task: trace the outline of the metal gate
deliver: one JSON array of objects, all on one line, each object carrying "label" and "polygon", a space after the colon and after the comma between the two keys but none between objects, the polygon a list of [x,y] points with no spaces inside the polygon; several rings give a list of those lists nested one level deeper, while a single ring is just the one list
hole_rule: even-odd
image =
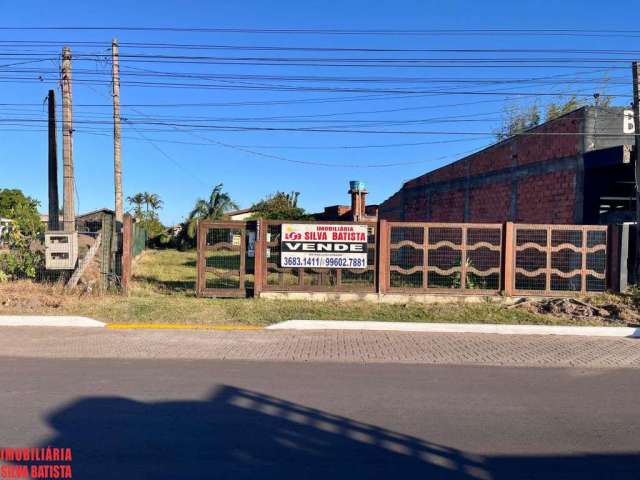
[{"label": "metal gate", "polygon": [[[261,237],[258,249],[262,248],[260,278],[255,280],[261,282],[260,290],[264,291],[285,292],[333,292],[372,293],[376,291],[377,253],[377,224],[373,222],[300,221],[266,220],[261,223]],[[280,266],[281,231],[283,223],[291,223],[302,224],[306,223],[327,224],[364,225],[368,227],[367,267],[362,269],[308,268],[284,268]]]},{"label": "metal gate", "polygon": [[512,259],[507,265],[511,271],[509,276],[511,284],[508,293],[518,295],[559,295],[575,292],[581,293],[606,291],[607,245],[607,226],[591,225],[550,225],[516,224],[511,227],[513,231],[509,233]]},{"label": "metal gate", "polygon": [[247,296],[246,268],[246,242],[247,224],[243,222],[236,222],[232,221],[222,222],[202,221],[198,224],[197,247],[197,292],[199,296],[241,297]]}]

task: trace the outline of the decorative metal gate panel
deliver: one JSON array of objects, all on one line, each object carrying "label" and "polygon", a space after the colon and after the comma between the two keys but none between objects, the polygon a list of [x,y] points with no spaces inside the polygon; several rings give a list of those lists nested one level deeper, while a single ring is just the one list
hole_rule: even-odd
[{"label": "decorative metal gate panel", "polygon": [[607,227],[595,225],[543,225],[515,224],[513,238],[513,274],[512,279],[513,295],[544,295],[565,294],[569,292],[578,292],[582,293],[604,291],[606,287],[607,240]]},{"label": "decorative metal gate panel", "polygon": [[502,224],[426,223],[388,222],[387,227],[389,273],[386,277],[386,290],[390,292],[413,293],[448,293],[495,294],[501,289],[502,241]]},{"label": "decorative metal gate panel", "polygon": [[245,222],[221,222],[201,221],[198,226],[197,246],[198,251],[197,264],[197,292],[199,296],[242,297],[247,295],[245,264],[247,226]]}]

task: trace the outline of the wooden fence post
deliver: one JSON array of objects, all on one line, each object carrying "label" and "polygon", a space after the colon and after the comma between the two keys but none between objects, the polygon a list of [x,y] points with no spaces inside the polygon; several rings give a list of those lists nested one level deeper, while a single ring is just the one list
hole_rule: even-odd
[{"label": "wooden fence post", "polygon": [[259,219],[256,222],[256,235],[254,251],[254,288],[253,295],[255,298],[259,298],[262,291],[265,280],[265,274],[266,238],[265,225],[263,220]]},{"label": "wooden fence post", "polygon": [[122,265],[121,270],[121,284],[124,293],[128,292],[132,273],[132,239],[133,228],[131,215],[127,214],[123,216],[122,237],[122,255],[121,259]]},{"label": "wooden fence post", "polygon": [[197,260],[196,293],[197,296],[201,296],[206,282],[205,274],[205,254],[204,250],[205,244],[204,240],[205,236],[203,230],[205,222],[198,220],[196,230],[197,231],[196,238]]},{"label": "wooden fence post", "polygon": [[514,290],[515,284],[514,265],[515,267],[514,246],[514,234],[515,230],[513,222],[506,222],[504,225],[504,229],[502,247],[502,288],[504,296],[512,296]]},{"label": "wooden fence post", "polygon": [[387,220],[380,220],[378,224],[378,248],[377,273],[378,293],[383,294],[387,293],[388,289],[389,269],[390,264],[389,251],[389,226]]}]

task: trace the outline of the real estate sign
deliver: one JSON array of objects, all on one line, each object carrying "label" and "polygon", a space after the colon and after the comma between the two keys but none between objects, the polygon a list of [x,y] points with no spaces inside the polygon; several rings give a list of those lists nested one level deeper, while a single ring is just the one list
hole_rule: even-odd
[{"label": "real estate sign", "polygon": [[367,226],[350,224],[329,224],[309,223],[307,224],[282,224],[281,239],[281,257],[280,266],[284,268],[297,268],[301,267],[320,268],[338,268],[363,269],[367,267]]}]

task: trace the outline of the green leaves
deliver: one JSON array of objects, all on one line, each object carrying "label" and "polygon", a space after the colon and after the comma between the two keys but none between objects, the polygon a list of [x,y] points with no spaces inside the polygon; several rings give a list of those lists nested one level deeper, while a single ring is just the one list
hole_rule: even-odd
[{"label": "green leaves", "polygon": [[0,217],[4,217],[13,220],[15,229],[24,235],[35,237],[41,235],[44,231],[44,226],[41,221],[38,211],[39,202],[31,197],[25,196],[21,190],[17,189],[0,189]]},{"label": "green leaves", "polygon": [[269,219],[294,220],[300,220],[307,217],[304,209],[297,207],[299,192],[292,192],[288,194],[279,191],[256,203],[250,208],[255,212],[254,217]]}]

